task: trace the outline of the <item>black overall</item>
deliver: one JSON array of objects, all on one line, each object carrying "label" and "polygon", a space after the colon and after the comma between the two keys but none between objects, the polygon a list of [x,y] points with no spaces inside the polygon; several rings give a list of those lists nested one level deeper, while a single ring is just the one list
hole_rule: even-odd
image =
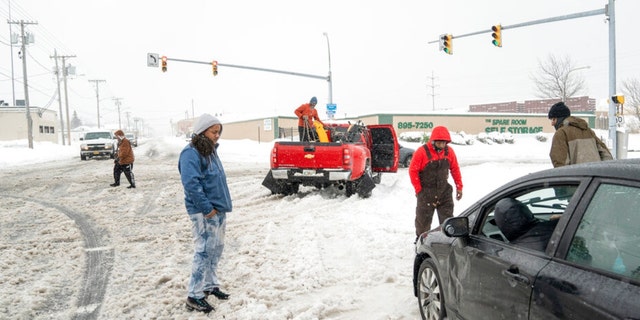
[{"label": "black overall", "polygon": [[444,158],[439,160],[432,160],[432,156],[427,146],[423,145],[429,161],[419,174],[422,189],[417,195],[417,200],[415,224],[416,232],[417,236],[431,229],[431,224],[434,212],[437,208],[439,223],[442,224],[446,218],[453,216],[453,212],[454,206],[452,193],[453,189],[448,181],[450,166],[448,159],[448,146],[444,147]]}]

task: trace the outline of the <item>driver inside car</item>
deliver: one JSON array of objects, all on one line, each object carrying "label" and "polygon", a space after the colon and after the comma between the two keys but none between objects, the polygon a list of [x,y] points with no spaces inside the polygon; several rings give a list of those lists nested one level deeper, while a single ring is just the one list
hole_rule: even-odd
[{"label": "driver inside car", "polygon": [[547,221],[536,219],[527,206],[512,198],[504,198],[497,202],[495,208],[495,220],[498,227],[511,244],[541,251],[544,251],[559,219],[555,218]]}]

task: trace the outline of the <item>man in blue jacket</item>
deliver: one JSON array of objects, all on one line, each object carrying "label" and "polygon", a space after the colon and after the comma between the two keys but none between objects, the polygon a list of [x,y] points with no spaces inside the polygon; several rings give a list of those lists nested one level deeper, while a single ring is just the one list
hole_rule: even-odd
[{"label": "man in blue jacket", "polygon": [[205,300],[210,294],[221,300],[227,300],[230,296],[220,290],[220,284],[217,274],[217,266],[223,252],[226,223],[226,213],[232,211],[232,203],[224,170],[217,152],[218,143],[222,130],[222,123],[216,118],[209,114],[204,114],[195,121],[193,128],[194,132],[190,144],[183,149],[179,158],[179,170],[185,194],[185,206],[191,222],[195,248],[186,304],[187,309],[209,313],[215,309]]}]

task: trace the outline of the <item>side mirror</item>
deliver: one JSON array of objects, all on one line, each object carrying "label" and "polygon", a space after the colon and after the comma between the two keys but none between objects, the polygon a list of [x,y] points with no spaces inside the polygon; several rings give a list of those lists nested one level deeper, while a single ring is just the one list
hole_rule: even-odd
[{"label": "side mirror", "polygon": [[80,137],[79,140],[82,141],[85,139],[82,137]]},{"label": "side mirror", "polygon": [[447,218],[444,222],[442,226],[442,230],[444,234],[450,237],[463,237],[469,235],[468,217],[450,217],[452,218]]}]

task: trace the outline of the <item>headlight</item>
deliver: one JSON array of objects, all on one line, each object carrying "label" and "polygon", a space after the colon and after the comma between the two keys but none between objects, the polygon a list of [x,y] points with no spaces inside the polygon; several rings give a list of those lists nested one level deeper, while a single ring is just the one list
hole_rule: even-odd
[{"label": "headlight", "polygon": [[105,145],[105,149],[112,149],[113,147],[113,145]]},{"label": "headlight", "polygon": [[79,147],[81,147],[81,150],[88,150],[88,145],[87,144],[83,144]]}]

